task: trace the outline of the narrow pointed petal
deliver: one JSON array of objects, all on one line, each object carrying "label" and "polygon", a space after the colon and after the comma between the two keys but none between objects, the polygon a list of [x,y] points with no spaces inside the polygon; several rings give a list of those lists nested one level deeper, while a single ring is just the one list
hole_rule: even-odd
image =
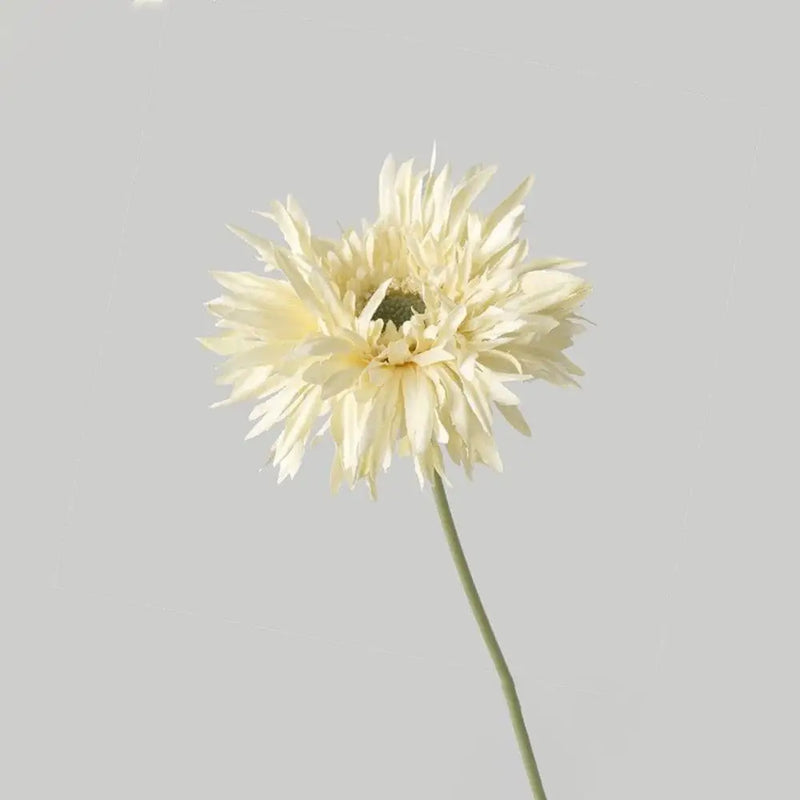
[{"label": "narrow pointed petal", "polygon": [[518,206],[529,193],[534,183],[534,176],[530,175],[523,180],[489,215],[486,220],[485,227],[485,232],[490,233],[514,208]]},{"label": "narrow pointed petal", "polygon": [[402,377],[402,387],[407,431],[413,453],[420,453],[430,444],[433,429],[434,413],[433,401],[430,383],[421,371],[416,368],[409,367],[404,369]]},{"label": "narrow pointed petal", "polygon": [[497,407],[503,417],[507,420],[509,424],[519,432],[526,436],[531,436],[531,430],[518,406],[514,405],[504,405],[497,403]]}]

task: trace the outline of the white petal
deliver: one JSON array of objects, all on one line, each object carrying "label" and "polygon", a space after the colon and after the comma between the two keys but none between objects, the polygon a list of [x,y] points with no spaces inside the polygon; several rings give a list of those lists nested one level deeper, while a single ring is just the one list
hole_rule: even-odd
[{"label": "white petal", "polygon": [[433,144],[431,157],[429,165],[428,173],[432,176],[434,172],[435,166],[436,161],[437,149],[436,141],[434,140]]},{"label": "white petal", "polygon": [[441,341],[446,341],[450,339],[459,328],[468,314],[466,306],[460,305],[451,311],[439,327],[438,332]]},{"label": "white petal", "polygon": [[[461,438],[466,440],[469,436],[470,428],[469,420],[470,413],[466,398],[460,384],[451,375],[448,370],[444,370],[440,373],[447,395],[447,403],[446,408],[455,429]],[[449,443],[454,444],[453,436]]]},{"label": "white petal", "polygon": [[296,258],[284,251],[276,250],[276,262],[288,279],[298,296],[309,309],[318,313],[324,313],[324,307],[319,298],[311,286],[308,273],[303,265],[298,264]]},{"label": "white petal", "polygon": [[345,394],[342,399],[341,429],[342,433],[341,439],[342,463],[346,472],[353,472],[358,466],[358,450],[361,432],[359,414],[359,410],[352,394]]},{"label": "white petal", "polygon": [[246,369],[256,367],[274,367],[286,353],[292,343],[280,342],[263,343],[256,343],[246,351],[232,356],[225,365],[225,370]]},{"label": "white petal", "polygon": [[335,395],[352,387],[364,370],[363,366],[358,366],[339,370],[329,377],[322,386],[322,398],[327,399]]},{"label": "white petal", "polygon": [[532,175],[524,179],[488,216],[485,223],[485,230],[488,235],[514,208],[518,206],[521,202],[529,193],[534,183],[534,176]]},{"label": "white petal", "polygon": [[286,426],[275,444],[275,452],[274,460],[277,464],[286,457],[296,444],[304,442],[314,421],[317,417],[321,406],[320,393],[317,388],[311,388],[305,392],[300,403],[288,418]]},{"label": "white petal", "polygon": [[510,365],[517,373],[522,373],[522,367],[519,361],[511,354],[499,349],[492,349],[481,352],[478,356],[478,362],[488,368],[494,371],[503,371]]},{"label": "white petal", "polygon": [[588,292],[589,286],[586,281],[576,276],[554,270],[540,270],[527,273],[522,279],[521,284],[526,294],[531,298],[531,302],[526,304],[526,311],[531,312],[541,311],[557,306],[570,305],[581,299]]},{"label": "white petal", "polygon": [[388,218],[392,216],[395,210],[395,188],[396,166],[393,156],[390,154],[386,158],[380,172],[379,179],[379,210],[380,216]]},{"label": "white petal", "polygon": [[535,259],[531,261],[523,267],[523,272],[555,268],[562,269],[574,269],[586,266],[586,262],[557,257],[545,258]]},{"label": "white petal", "polygon": [[279,475],[277,481],[278,484],[282,483],[288,476],[292,480],[298,471],[305,451],[305,447],[303,442],[298,442],[286,456],[280,461]]},{"label": "white petal", "polygon": [[504,405],[518,405],[520,401],[518,397],[505,386],[501,381],[497,380],[491,372],[483,371],[481,377],[486,386],[490,399]]},{"label": "white petal", "polygon": [[353,348],[350,342],[342,338],[325,336],[310,339],[304,342],[293,351],[297,356],[323,356],[351,352]]},{"label": "white petal", "polygon": [[269,269],[275,269],[277,265],[275,259],[276,246],[274,242],[265,239],[236,226],[230,225],[226,225],[229,230],[252,246],[259,253],[259,259],[265,263]]},{"label": "white petal", "polygon": [[524,214],[524,206],[518,205],[511,209],[507,215],[496,225],[489,235],[484,238],[480,250],[482,256],[487,257],[513,244],[519,233]]},{"label": "white petal", "polygon": [[411,355],[408,343],[405,339],[397,339],[388,345],[386,352],[388,359],[390,365],[397,365],[405,363],[411,359]]},{"label": "white petal", "polygon": [[487,434],[491,432],[491,409],[487,399],[480,388],[476,387],[474,383],[468,380],[462,379],[461,383],[463,387],[465,397],[469,406],[477,418],[481,426]]},{"label": "white petal", "polygon": [[453,233],[459,230],[462,223],[471,204],[487,185],[497,170],[497,166],[488,166],[486,167],[474,167],[459,187],[455,191],[451,202],[450,217],[448,224],[448,233]]},{"label": "white petal", "polygon": [[302,399],[304,395],[295,384],[283,388],[261,406],[265,411],[262,417],[251,429],[245,437],[245,441],[251,439],[268,430],[288,415]]},{"label": "white petal", "polygon": [[497,407],[502,415],[509,423],[514,428],[524,435],[531,436],[531,430],[517,405],[505,405],[497,403]]},{"label": "white petal", "polygon": [[456,357],[453,354],[442,347],[434,347],[413,357],[412,361],[421,367],[452,360]]},{"label": "white petal", "polygon": [[312,443],[315,444],[325,437],[330,428],[331,424],[331,418],[332,417],[328,416],[318,430],[313,436]]},{"label": "white petal", "polygon": [[337,451],[332,463],[330,477],[330,486],[332,494],[336,494],[339,490],[344,479],[345,474],[340,455]]},{"label": "white petal", "polygon": [[302,227],[302,223],[299,224],[281,203],[274,201],[272,205],[272,212],[255,212],[260,215],[273,221],[277,224],[289,248],[295,253],[304,254],[310,250],[310,240],[306,232]]},{"label": "white petal", "polygon": [[434,415],[432,388],[429,381],[419,369],[410,367],[403,370],[402,379],[402,388],[407,432],[414,453],[421,453],[430,444],[433,429]]},{"label": "white petal", "polygon": [[413,158],[403,163],[397,171],[396,180],[396,192],[398,209],[400,216],[400,220],[407,223],[410,219],[411,207],[411,185],[413,165]]},{"label": "white petal", "polygon": [[393,278],[388,278],[379,285],[365,305],[358,318],[358,326],[359,332],[367,324],[371,321],[374,314],[384,299],[387,291],[392,282]]},{"label": "white petal", "polygon": [[223,335],[216,337],[195,337],[198,342],[208,349],[220,355],[226,356],[245,351],[249,348],[250,344],[236,332],[232,331],[227,331]]}]

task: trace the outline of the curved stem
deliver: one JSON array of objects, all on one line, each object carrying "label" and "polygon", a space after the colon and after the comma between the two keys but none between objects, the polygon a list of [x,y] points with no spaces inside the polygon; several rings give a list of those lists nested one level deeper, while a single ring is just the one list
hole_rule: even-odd
[{"label": "curved stem", "polygon": [[458,574],[483,638],[499,676],[510,714],[515,734],[535,800],[546,800],[546,798],[513,680],[480,598],[460,542],[441,478],[438,473],[434,473],[433,490],[439,515]]}]

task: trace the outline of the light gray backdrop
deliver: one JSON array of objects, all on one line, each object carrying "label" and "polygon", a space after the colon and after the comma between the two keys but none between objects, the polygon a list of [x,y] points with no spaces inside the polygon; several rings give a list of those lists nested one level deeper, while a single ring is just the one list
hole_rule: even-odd
[{"label": "light gray backdrop", "polygon": [[722,4],[536,4],[499,0],[472,11],[457,3],[168,1],[136,10],[127,2],[4,0],[0,9],[0,191],[5,299],[4,430],[5,512],[0,796],[11,798],[347,798],[353,800],[525,799],[528,792],[501,693],[452,566],[431,502],[404,461],[383,478],[377,504],[362,490],[329,496],[329,447],[310,452],[296,480],[277,487],[264,436],[244,444],[250,406],[208,410],[227,390],[213,385],[214,358],[193,339],[214,331],[203,302],[219,294],[208,270],[261,268],[224,222],[278,235],[250,210],[294,193],[321,236],[375,214],[378,169],[387,152],[426,164],[433,140],[458,173],[479,160],[501,166],[481,206],[488,209],[531,171],[537,175],[525,226],[535,254],[582,258],[595,290],[584,311],[595,322],[571,353],[587,372],[581,391],[528,383],[521,395],[535,434],[530,441],[498,424],[504,475],[480,470],[473,485],[456,473],[451,499],[470,562],[518,685],[546,785],[553,800],[794,797],[798,714],[795,577],[796,391],[792,376],[795,344],[797,131],[790,100],[796,63],[788,25],[762,4],[746,13]]}]

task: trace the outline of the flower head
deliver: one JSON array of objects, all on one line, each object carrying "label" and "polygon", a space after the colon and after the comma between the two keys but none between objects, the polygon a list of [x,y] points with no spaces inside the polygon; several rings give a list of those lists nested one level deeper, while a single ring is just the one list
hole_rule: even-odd
[{"label": "flower head", "polygon": [[528,259],[528,245],[520,236],[525,197],[533,184],[529,177],[487,216],[471,208],[497,168],[477,165],[452,186],[449,165],[435,174],[435,148],[429,169],[415,174],[413,158],[398,167],[389,155],[379,176],[379,213],[375,221],[344,232],[338,242],[312,236],[307,219],[293,197],[262,214],[280,227],[285,246],[232,226],[231,230],[254,247],[267,272],[281,271],[283,279],[244,272],[211,272],[226,293],[206,305],[223,331],[218,337],[198,339],[207,348],[228,358],[216,383],[233,386],[229,397],[211,407],[258,399],[249,419],[255,422],[246,439],[284,424],[270,452],[281,481],[297,473],[317,419],[323,422],[314,439],[329,433],[336,447],[331,476],[333,489],[365,479],[374,497],[377,472],[388,469],[394,454],[411,456],[421,487],[437,472],[444,474],[443,450],[470,475],[476,462],[503,469],[493,434],[493,405],[520,433],[530,433],[509,385],[538,377],[556,384],[571,384],[582,371],[563,354],[582,325],[574,311],[590,290],[588,283],[564,270],[583,265],[566,259]]}]

